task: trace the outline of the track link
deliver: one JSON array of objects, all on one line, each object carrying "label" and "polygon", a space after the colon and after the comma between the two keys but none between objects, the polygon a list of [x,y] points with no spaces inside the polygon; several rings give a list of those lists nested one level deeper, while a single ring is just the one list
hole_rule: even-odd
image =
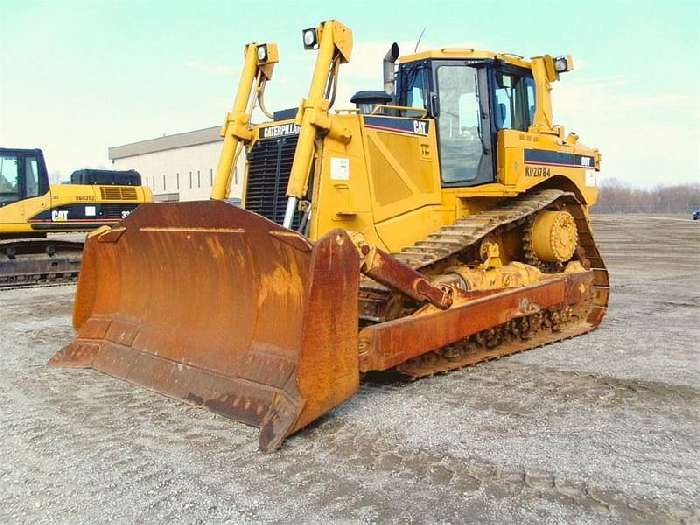
[{"label": "track link", "polygon": [[30,239],[16,239],[0,240],[0,290],[13,289],[23,287],[69,284],[76,281],[78,276],[84,242],[55,239]]},{"label": "track link", "polygon": [[410,247],[406,248],[394,256],[402,262],[418,270],[424,270],[431,266],[472,246],[476,246],[488,235],[506,227],[518,225],[523,221],[537,212],[549,206],[564,196],[569,196],[573,198],[573,194],[563,192],[559,190],[542,190],[507,202],[503,205],[478,214],[472,215],[458,220],[454,223],[446,226]]}]

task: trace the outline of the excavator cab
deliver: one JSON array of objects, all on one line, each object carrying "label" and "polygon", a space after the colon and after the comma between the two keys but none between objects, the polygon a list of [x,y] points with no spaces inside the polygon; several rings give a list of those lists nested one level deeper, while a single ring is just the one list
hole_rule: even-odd
[{"label": "excavator cab", "polygon": [[49,192],[49,179],[42,152],[38,149],[20,149],[0,148],[0,208],[27,199],[44,195]]},{"label": "excavator cab", "polygon": [[[364,92],[353,97],[358,109],[334,109],[339,69],[352,58],[352,31],[333,19],[302,31],[304,49],[316,51],[316,62],[307,95],[292,114],[268,112],[263,96],[280,56],[273,42],[247,44],[238,91],[222,128],[223,144],[211,201],[147,204],[112,228],[93,233],[88,240],[72,317],[78,336],[49,361],[54,366],[91,367],[261,428],[260,449],[268,451],[355,393],[363,373],[392,369],[413,378],[451,370],[585,333],[599,325],[607,306],[607,274],[590,232],[586,209],[598,194],[586,184],[590,170],[599,169],[600,155],[552,123],[549,86],[563,69],[551,55],[530,59],[471,50],[435,50],[401,57],[396,76],[393,67],[399,53],[395,44],[385,58],[384,92]],[[246,155],[243,209],[227,204],[233,171],[239,155]],[[268,119],[253,123],[256,108]]]}]

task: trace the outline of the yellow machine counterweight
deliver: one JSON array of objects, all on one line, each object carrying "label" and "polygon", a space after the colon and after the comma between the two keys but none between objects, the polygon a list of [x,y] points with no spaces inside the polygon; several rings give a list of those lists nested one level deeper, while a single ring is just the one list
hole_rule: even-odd
[{"label": "yellow machine counterweight", "polygon": [[[302,31],[303,48],[318,51],[307,96],[297,108],[268,113],[263,99],[279,55],[275,43],[247,44],[238,93],[222,129],[224,141],[211,202],[146,204],[114,228],[89,237],[72,317],[78,336],[50,360],[54,366],[90,367],[208,408],[227,417],[260,427],[260,449],[273,451],[289,436],[356,393],[363,373],[392,370],[412,378],[443,372],[589,332],[601,322],[608,304],[608,275],[591,233],[587,210],[597,201],[596,173],[600,168],[601,154],[554,123],[550,94],[553,83],[574,66],[571,57],[538,56],[528,60],[511,54],[465,49],[439,49],[401,56],[395,43],[384,59],[384,91],[360,91],[351,98],[356,108],[333,110],[340,67],[352,58],[352,32],[337,20]],[[237,156],[245,150],[244,210],[225,203]],[[253,122],[258,107],[268,120]]]}]

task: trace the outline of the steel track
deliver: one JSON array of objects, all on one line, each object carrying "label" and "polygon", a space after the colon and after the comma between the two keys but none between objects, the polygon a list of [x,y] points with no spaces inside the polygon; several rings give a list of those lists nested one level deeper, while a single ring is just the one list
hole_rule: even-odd
[{"label": "steel track", "polygon": [[83,246],[83,242],[54,239],[31,239],[22,239],[0,240],[0,290],[4,290],[40,286],[47,286],[71,284],[77,280],[80,267]]},{"label": "steel track", "polygon": [[[595,243],[583,208],[572,193],[554,189],[533,192],[509,201],[503,205],[459,220],[444,227],[422,240],[394,255],[399,260],[419,271],[428,273],[450,258],[472,248],[477,248],[486,236],[510,230],[532,220],[537,212],[554,207],[566,209],[575,219],[579,240],[577,255],[585,267],[594,271],[592,300],[561,322],[562,312],[543,312],[543,320],[531,321],[532,331],[519,333],[517,327],[503,325],[495,327],[486,334],[477,334],[482,343],[475,337],[424,355],[398,366],[397,370],[404,375],[414,378],[440,373],[538,347],[588,332],[599,324],[607,310],[609,280],[608,273]],[[360,286],[360,308],[362,320],[369,323],[386,321],[387,303],[395,298],[395,293],[371,280],[363,279]],[[526,259],[533,259],[532,254],[526,254]],[[560,320],[552,323],[552,316]],[[529,247],[525,241],[526,252]]]}]

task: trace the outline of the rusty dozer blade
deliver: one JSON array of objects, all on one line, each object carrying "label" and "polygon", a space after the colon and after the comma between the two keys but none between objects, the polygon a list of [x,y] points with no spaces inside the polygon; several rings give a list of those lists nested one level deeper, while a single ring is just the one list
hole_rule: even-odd
[{"label": "rusty dozer blade", "polygon": [[84,253],[72,323],[78,332],[75,340],[51,358],[52,366],[90,367],[162,393],[206,407],[224,416],[261,428],[260,447],[264,452],[274,450],[290,435],[354,394],[359,384],[357,341],[359,255],[345,231],[332,231],[313,245],[297,234],[259,216],[219,201],[142,205],[116,228],[89,237]]}]

